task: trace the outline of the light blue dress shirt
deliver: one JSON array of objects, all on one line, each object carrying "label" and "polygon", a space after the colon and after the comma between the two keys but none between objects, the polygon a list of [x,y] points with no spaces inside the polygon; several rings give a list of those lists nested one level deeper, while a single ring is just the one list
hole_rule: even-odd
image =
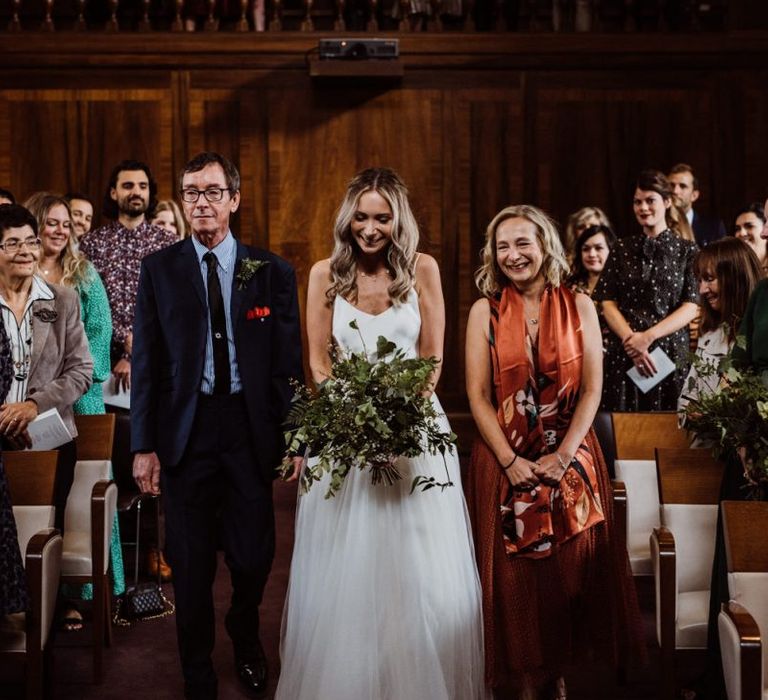
[{"label": "light blue dress shirt", "polygon": [[[237,246],[233,236],[229,230],[226,237],[209,252],[214,253],[217,259],[217,270],[224,304],[230,366],[231,388],[232,393],[240,392],[242,388],[236,356],[231,315],[231,301],[233,280],[235,273]],[[207,338],[201,392],[207,394],[212,394],[214,385],[214,367],[211,320],[209,311],[207,315]],[[207,300],[207,285],[208,265],[202,258],[209,250],[192,235],[193,246],[197,255]]]}]

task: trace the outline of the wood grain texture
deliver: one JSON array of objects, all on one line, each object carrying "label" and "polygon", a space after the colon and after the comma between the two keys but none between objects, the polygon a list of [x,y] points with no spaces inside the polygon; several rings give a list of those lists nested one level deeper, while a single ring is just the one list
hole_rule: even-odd
[{"label": "wood grain texture", "polygon": [[701,504],[716,505],[719,501],[719,496],[722,479],[724,464],[713,457],[711,449],[682,447],[678,448],[656,447],[655,454],[660,504]]},{"label": "wood grain texture", "polygon": [[686,432],[678,428],[677,421],[677,414],[673,412],[660,412],[656,413],[611,413],[614,437],[616,459],[637,460],[651,460],[655,458],[655,448],[687,448],[689,443],[688,437]]},{"label": "wood grain texture", "polygon": [[764,536],[768,529],[768,501],[723,501],[722,506],[724,532],[728,565],[728,571],[751,572],[768,572],[768,539]]}]

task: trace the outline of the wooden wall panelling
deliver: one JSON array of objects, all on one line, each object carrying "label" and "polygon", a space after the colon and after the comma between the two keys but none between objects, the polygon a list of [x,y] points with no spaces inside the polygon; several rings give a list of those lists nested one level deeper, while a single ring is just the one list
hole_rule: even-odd
[{"label": "wooden wall panelling", "polygon": [[768,71],[762,71],[743,80],[740,98],[743,108],[743,121],[734,125],[735,129],[743,131],[745,140],[743,153],[738,154],[744,170],[745,188],[744,195],[745,203],[751,200],[764,201],[768,198],[768,97],[766,91],[768,84]]},{"label": "wooden wall panelling", "polygon": [[[569,88],[542,85],[536,97],[536,174],[538,186],[538,203],[564,224],[568,214],[582,206],[597,205],[606,211],[620,236],[638,231],[631,207],[632,187],[639,170],[650,167],[665,171],[678,161],[689,162],[697,169],[702,185],[704,207],[712,200],[713,164],[710,148],[716,129],[711,91],[693,86],[674,88],[625,87],[626,82],[619,76],[600,76],[605,86]],[[575,76],[570,83],[579,85],[581,76]]]},{"label": "wooden wall panelling", "polygon": [[0,92],[0,151],[6,154],[0,176],[22,200],[39,189],[48,189],[56,191],[81,190],[93,196],[96,204],[95,221],[99,217],[102,198],[111,168],[122,158],[136,158],[149,164],[160,186],[160,196],[167,197],[171,192],[171,141],[172,113],[167,91],[149,90],[43,90],[8,90]]}]

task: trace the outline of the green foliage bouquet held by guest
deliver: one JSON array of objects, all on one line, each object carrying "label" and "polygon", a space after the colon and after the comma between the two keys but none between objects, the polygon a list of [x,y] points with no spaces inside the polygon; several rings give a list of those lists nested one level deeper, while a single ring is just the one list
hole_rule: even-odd
[{"label": "green foliage bouquet held by guest", "polygon": [[[437,358],[407,357],[404,351],[380,335],[372,358],[366,352],[344,355],[337,347],[333,348],[332,376],[321,383],[314,395],[303,386],[298,387],[293,408],[288,417],[288,423],[300,426],[286,433],[289,453],[282,470],[285,477],[293,467],[290,457],[299,453],[304,445],[308,446],[310,455],[318,458],[308,464],[301,477],[302,492],[306,492],[328,472],[331,476],[326,497],[335,496],[352,467],[370,470],[373,485],[383,482],[391,485],[402,478],[396,464],[398,457],[415,457],[426,450],[433,454],[440,453],[444,457],[455,441],[455,434],[440,429],[437,413],[427,394],[439,362]],[[434,477],[414,476],[412,490],[420,486],[424,490],[453,486],[446,464],[446,480],[440,483]],[[349,327],[359,332],[359,325],[353,319]]]},{"label": "green foliage bouquet held by guest", "polygon": [[442,366],[445,317],[439,269],[433,257],[417,253],[419,233],[402,179],[388,168],[365,169],[350,182],[335,220],[333,256],[314,265],[310,273],[306,309],[309,361],[317,393],[300,393],[294,405],[290,450],[310,448],[297,507],[296,533],[281,643],[281,673],[276,700],[429,698],[433,700],[479,700],[486,697],[483,679],[481,600],[458,462],[450,426],[434,391]]}]

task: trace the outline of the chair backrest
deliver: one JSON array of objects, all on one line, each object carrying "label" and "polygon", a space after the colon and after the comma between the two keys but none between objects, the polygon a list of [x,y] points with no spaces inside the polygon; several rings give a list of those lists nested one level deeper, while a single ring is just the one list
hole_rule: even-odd
[{"label": "chair backrest", "polygon": [[723,524],[727,561],[729,594],[731,600],[744,606],[752,616],[761,630],[763,669],[768,669],[768,644],[765,639],[768,634],[768,537],[768,501],[722,501]]},{"label": "chair backrest", "polygon": [[75,415],[75,422],[78,434],[76,441],[78,458],[84,460],[110,460],[112,455],[115,427],[115,414],[108,413],[97,415]]},{"label": "chair backrest", "polygon": [[678,427],[676,412],[655,412],[651,413],[611,413],[614,438],[616,459],[647,460],[654,460],[654,449],[658,447],[662,448],[687,447],[689,443],[687,433]]},{"label": "chair backrest", "polygon": [[627,498],[627,548],[633,575],[653,575],[649,539],[654,529],[660,525],[659,499],[655,460],[629,460],[617,459],[615,463],[616,478],[625,484]]},{"label": "chair backrest", "polygon": [[54,485],[58,455],[58,451],[5,451],[2,456],[9,487],[11,501],[12,505],[39,505],[44,506],[53,505],[54,499]]},{"label": "chair backrest", "polygon": [[28,544],[33,535],[40,531],[53,527],[54,523],[55,510],[54,506],[34,505],[16,505],[12,508],[17,530],[17,536],[22,558],[24,558]]},{"label": "chair backrest", "polygon": [[724,465],[713,458],[710,450],[689,448],[677,449],[664,449],[656,448],[657,475],[659,490],[661,523],[673,533],[675,539],[678,592],[702,591],[710,589],[712,565],[715,545],[718,501]]},{"label": "chair backrest", "polygon": [[91,527],[91,498],[94,485],[101,480],[110,480],[110,460],[82,460],[78,459],[75,468],[74,479],[66,503],[64,530],[65,534],[73,532],[85,532],[90,533]]}]

